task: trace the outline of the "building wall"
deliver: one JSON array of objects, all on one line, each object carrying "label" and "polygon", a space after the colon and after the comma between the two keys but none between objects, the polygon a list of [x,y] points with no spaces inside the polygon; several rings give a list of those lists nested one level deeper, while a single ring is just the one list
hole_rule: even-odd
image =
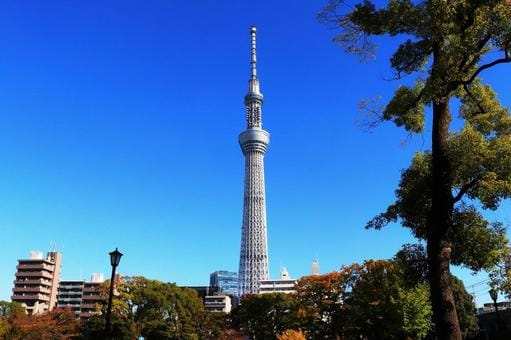
[{"label": "building wall", "polygon": [[206,310],[210,312],[217,312],[230,313],[230,312],[232,308],[231,298],[229,296],[223,295],[217,295],[215,296],[206,296],[205,299],[204,305]]},{"label": "building wall", "polygon": [[57,306],[60,308],[69,308],[79,317],[80,311],[80,306],[82,299],[84,281],[80,280],[81,281],[61,281],[59,285],[57,299]]},{"label": "building wall", "polygon": [[49,252],[44,259],[41,253],[33,252],[30,259],[23,259],[19,260],[15,277],[12,300],[21,303],[26,309],[28,314],[36,314],[50,311],[56,306],[58,285],[60,277],[61,254],[57,252]]},{"label": "building wall", "polygon": [[102,292],[104,288],[103,286],[103,282],[85,282],[84,285],[82,299],[80,306],[80,319],[87,319],[94,315],[98,314],[98,307],[102,304],[106,303],[106,299],[103,297]]},{"label": "building wall", "polygon": [[295,288],[296,280],[292,279],[279,279],[277,280],[264,280],[260,281],[260,285],[259,292],[260,294],[271,293],[277,293],[275,292],[284,293],[292,293],[296,292]]},{"label": "building wall", "polygon": [[103,282],[97,281],[90,281],[77,280],[73,281],[61,281],[59,286],[58,303],[58,307],[67,308],[71,308],[76,315],[78,317],[83,320],[87,319],[94,315],[98,314],[100,305],[104,304],[106,301],[103,294]]},{"label": "building wall", "polygon": [[52,282],[50,297],[50,311],[57,305],[57,297],[58,289],[60,278],[61,270],[62,254],[58,252],[48,252],[48,257],[54,264],[54,269],[52,275],[53,275]]}]

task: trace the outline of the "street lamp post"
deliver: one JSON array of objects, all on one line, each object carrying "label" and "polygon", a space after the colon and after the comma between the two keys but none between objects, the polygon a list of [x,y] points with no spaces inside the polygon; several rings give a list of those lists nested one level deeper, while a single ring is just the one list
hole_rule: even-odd
[{"label": "street lamp post", "polygon": [[498,309],[497,300],[498,296],[498,292],[495,288],[491,288],[489,291],[489,294],[491,298],[493,301],[494,306],[496,315],[497,328],[500,329],[500,323],[501,325],[500,318],[500,317]]},{"label": "street lamp post", "polygon": [[107,310],[105,325],[105,334],[107,339],[109,339],[111,334],[111,316],[112,304],[114,285],[116,269],[120,262],[120,260],[123,255],[117,248],[115,250],[109,253],[112,270],[110,283],[109,296]]}]

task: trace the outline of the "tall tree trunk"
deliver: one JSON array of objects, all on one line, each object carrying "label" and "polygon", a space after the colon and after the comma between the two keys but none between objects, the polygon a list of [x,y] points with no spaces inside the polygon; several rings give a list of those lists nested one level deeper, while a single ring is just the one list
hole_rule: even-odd
[{"label": "tall tree trunk", "polygon": [[429,266],[429,279],[434,321],[438,338],[442,340],[461,340],[462,336],[457,316],[454,297],[451,288],[450,260],[451,246],[447,238],[447,234],[452,225],[452,216],[454,205],[454,200],[452,194],[452,188],[450,168],[448,157],[448,131],[451,118],[449,110],[449,97],[447,96],[433,103],[432,159],[432,205],[428,221],[427,253]]}]

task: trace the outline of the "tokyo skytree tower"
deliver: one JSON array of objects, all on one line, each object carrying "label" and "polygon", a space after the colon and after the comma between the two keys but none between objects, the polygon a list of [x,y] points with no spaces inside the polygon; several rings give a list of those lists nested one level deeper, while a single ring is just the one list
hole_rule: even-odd
[{"label": "tokyo skytree tower", "polygon": [[263,101],[263,96],[259,88],[256,69],[256,29],[253,25],[250,30],[251,36],[251,77],[248,83],[248,92],[245,98],[247,128],[239,136],[239,142],[245,158],[244,196],[241,244],[239,271],[239,295],[259,293],[259,281],[269,279],[268,270],[268,256],[266,210],[264,174],[264,157],[269,141],[269,132],[262,130],[261,108]]}]

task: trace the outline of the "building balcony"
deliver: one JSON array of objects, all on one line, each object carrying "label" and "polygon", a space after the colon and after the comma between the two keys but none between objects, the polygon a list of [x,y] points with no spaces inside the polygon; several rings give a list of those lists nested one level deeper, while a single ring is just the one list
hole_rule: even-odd
[{"label": "building balcony", "polygon": [[50,281],[42,279],[18,279],[13,281],[13,283],[16,285],[41,285],[48,286],[48,287],[52,285]]},{"label": "building balcony", "polygon": [[23,295],[12,295],[11,298],[12,301],[25,301],[29,300],[38,301],[49,301],[50,299],[50,297],[46,295],[40,294],[27,294]]},{"label": "building balcony", "polygon": [[87,319],[93,316],[101,314],[100,312],[90,311],[92,312],[80,312],[79,314],[79,318],[83,320]]},{"label": "building balcony", "polygon": [[52,271],[54,270],[54,266],[43,263],[25,264],[23,263],[18,265],[15,267],[19,270],[43,270]]},{"label": "building balcony", "polygon": [[83,308],[91,308],[90,306],[102,305],[106,303],[106,301],[104,300],[97,300],[83,301],[82,299],[81,304],[82,306],[86,306]]},{"label": "building balcony", "polygon": [[58,304],[57,307],[60,308],[67,309],[72,311],[76,313],[76,312],[80,312],[80,306],[78,305],[74,305]]},{"label": "building balcony", "polygon": [[74,312],[79,312],[80,310],[80,305],[78,304],[68,304],[62,303],[64,304],[58,303],[57,306],[59,308],[70,309]]},{"label": "building balcony", "polygon": [[85,293],[98,293],[98,294],[102,291],[102,287],[98,285],[96,286],[84,286],[83,291]]},{"label": "building balcony", "polygon": [[79,301],[66,301],[58,300],[57,306],[58,305],[60,307],[74,307],[79,308],[81,304],[81,302]]},{"label": "building balcony", "polygon": [[82,311],[86,310],[95,311],[96,309],[96,303],[82,303],[80,306],[80,307]]},{"label": "building balcony", "polygon": [[79,292],[80,294],[83,290],[83,287],[81,286],[70,286],[62,285],[62,283],[59,283],[59,291],[66,292],[71,292],[69,293],[75,292]]},{"label": "building balcony", "polygon": [[53,279],[53,275],[50,273],[46,271],[28,271],[26,272],[16,272],[15,276],[18,277],[25,277],[29,278],[34,277],[41,277],[51,279]]},{"label": "building balcony", "polygon": [[227,306],[226,305],[225,303],[219,303],[217,304],[205,304],[205,306],[203,306],[207,309],[212,308],[219,308],[223,309]]},{"label": "building balcony", "polygon": [[35,293],[50,294],[51,292],[51,290],[46,288],[42,288],[38,286],[30,287],[16,287],[16,285],[13,289],[13,293]]},{"label": "building balcony", "polygon": [[59,289],[58,291],[58,295],[67,296],[80,296],[82,295],[82,291],[74,291]]},{"label": "building balcony", "polygon": [[94,295],[82,295],[82,300],[87,301],[100,301],[107,300],[100,295],[98,294]]},{"label": "building balcony", "polygon": [[79,297],[72,297],[74,298],[66,297],[57,297],[57,300],[60,304],[62,301],[62,303],[66,302],[67,303],[81,303],[81,298]]}]

